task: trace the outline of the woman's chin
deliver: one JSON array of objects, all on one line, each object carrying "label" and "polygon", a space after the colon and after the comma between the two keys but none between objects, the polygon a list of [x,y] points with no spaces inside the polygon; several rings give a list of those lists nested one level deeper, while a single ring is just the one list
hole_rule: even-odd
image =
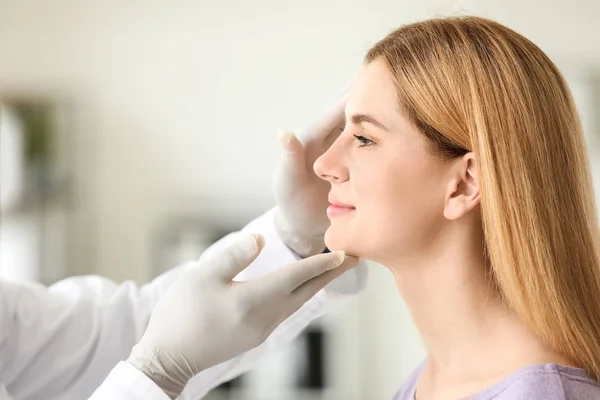
[{"label": "woman's chin", "polygon": [[339,232],[337,232],[330,227],[326,232],[325,237],[325,243],[327,247],[330,251],[337,251],[342,250],[346,252],[347,254],[356,256],[356,249],[352,246],[352,242],[348,236]]}]

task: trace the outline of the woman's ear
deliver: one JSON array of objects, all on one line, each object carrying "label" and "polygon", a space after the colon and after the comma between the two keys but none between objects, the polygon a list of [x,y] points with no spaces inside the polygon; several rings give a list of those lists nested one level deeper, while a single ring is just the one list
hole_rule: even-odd
[{"label": "woman's ear", "polygon": [[448,187],[446,194],[444,209],[444,217],[450,220],[455,220],[460,218],[479,206],[480,202],[479,173],[475,156],[473,152],[470,152],[454,161],[450,169]]}]

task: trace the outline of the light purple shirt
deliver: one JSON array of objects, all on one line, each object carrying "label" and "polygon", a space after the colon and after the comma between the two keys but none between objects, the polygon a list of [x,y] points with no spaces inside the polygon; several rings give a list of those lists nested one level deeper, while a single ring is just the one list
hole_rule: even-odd
[{"label": "light purple shirt", "polygon": [[[469,400],[600,400],[600,383],[590,378],[588,374],[582,369],[561,366],[554,364],[542,364],[525,367],[513,373],[501,381],[483,391],[468,397]],[[395,395],[394,400],[415,400],[415,394],[417,386],[424,364],[413,371]]]}]

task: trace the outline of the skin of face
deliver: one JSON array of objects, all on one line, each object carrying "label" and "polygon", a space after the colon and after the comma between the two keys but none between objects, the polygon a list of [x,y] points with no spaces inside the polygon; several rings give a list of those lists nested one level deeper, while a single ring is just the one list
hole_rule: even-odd
[{"label": "skin of face", "polygon": [[396,255],[409,259],[428,250],[435,243],[440,232],[447,220],[444,216],[444,198],[447,191],[447,166],[438,156],[434,155],[423,137],[400,110],[392,76],[383,62],[376,60],[364,66],[357,76],[348,96],[345,110],[346,122],[343,132],[328,150],[315,162],[314,169],[317,175],[331,183],[329,215],[331,225],[326,234],[326,244],[332,250],[344,250],[351,254],[385,264],[391,256]]}]

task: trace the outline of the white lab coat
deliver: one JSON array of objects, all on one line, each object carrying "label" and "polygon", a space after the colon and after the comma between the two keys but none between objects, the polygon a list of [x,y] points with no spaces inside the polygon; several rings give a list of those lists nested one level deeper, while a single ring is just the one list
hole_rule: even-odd
[{"label": "white lab coat", "polygon": [[[98,276],[69,278],[47,288],[37,284],[0,281],[0,400],[79,400],[88,398],[93,392],[92,400],[169,400],[146,376],[121,360],[126,359],[132,347],[140,338],[145,329],[152,309],[163,292],[183,271],[195,263],[190,263],[163,274],[150,283],[139,288],[130,281],[120,285]],[[251,369],[259,359],[294,339],[312,321],[321,316],[342,299],[361,290],[366,282],[366,270],[360,266],[330,284],[275,330],[262,345],[233,359],[205,371],[193,378],[180,397],[185,400],[199,399],[216,386]],[[295,261],[296,257],[282,242],[274,231],[272,210],[246,226],[242,231],[263,233],[267,245],[255,261],[237,279],[250,279]],[[235,233],[214,244],[203,254],[202,258],[232,242]]]}]

